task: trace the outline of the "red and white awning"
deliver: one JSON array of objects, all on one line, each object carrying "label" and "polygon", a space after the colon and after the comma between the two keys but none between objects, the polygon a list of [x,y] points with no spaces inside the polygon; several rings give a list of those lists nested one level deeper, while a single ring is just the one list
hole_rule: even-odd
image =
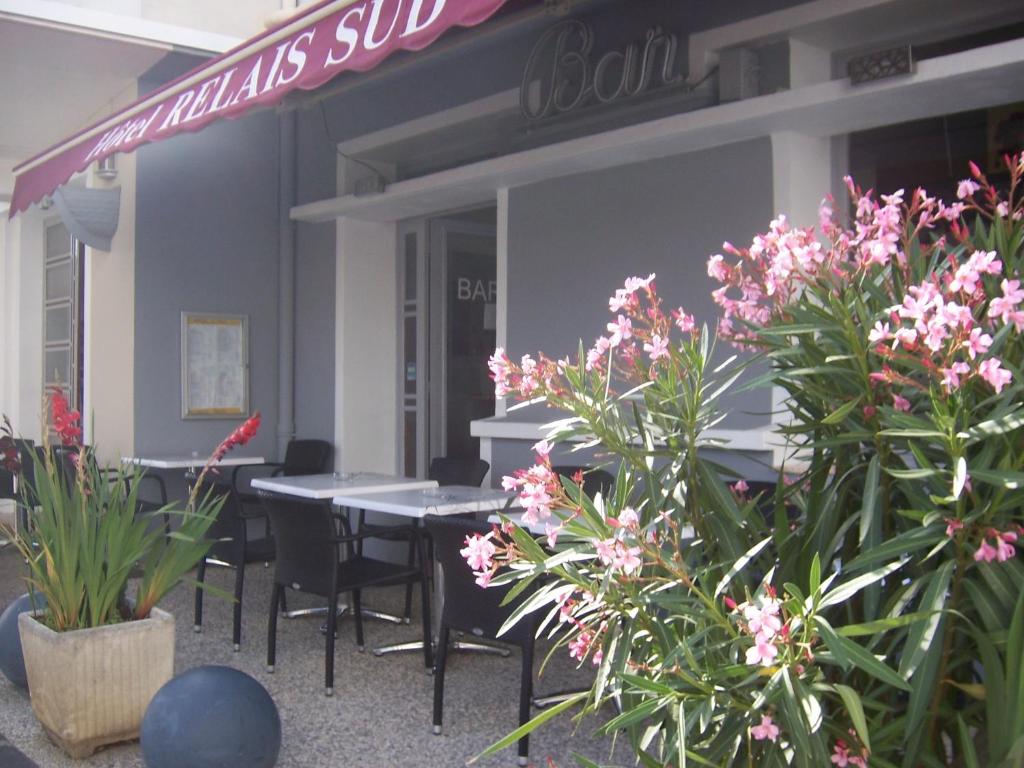
[{"label": "red and white awning", "polygon": [[276,104],[291,90],[313,90],[344,71],[369,71],[396,50],[421,50],[453,26],[474,26],[491,16],[506,0],[324,0],[307,8],[284,24],[258,36],[195,69],[122,110],[68,138],[15,168],[16,182],[10,206],[11,217],[48,195],[91,164],[117,152],[130,152],[147,143],[163,140],[179,133],[196,131],[217,120],[238,117],[254,108]]}]

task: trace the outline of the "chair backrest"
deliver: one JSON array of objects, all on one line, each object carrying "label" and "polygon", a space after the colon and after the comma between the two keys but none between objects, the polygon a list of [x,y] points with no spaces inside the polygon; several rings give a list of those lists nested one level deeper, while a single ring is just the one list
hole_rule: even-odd
[{"label": "chair backrest", "polygon": [[565,476],[571,479],[579,472],[583,473],[582,489],[587,495],[592,497],[599,493],[603,496],[607,496],[614,483],[614,476],[606,470],[592,468],[587,466],[567,465],[557,465],[552,467],[552,471],[559,476]]},{"label": "chair backrest", "polygon": [[477,585],[473,573],[460,552],[466,545],[466,538],[475,534],[485,534],[492,530],[493,525],[457,516],[426,515],[423,521],[434,542],[435,559],[443,571],[443,590],[444,598],[443,619],[451,628],[468,632],[476,636],[520,644],[533,637],[540,615],[533,613],[523,618],[508,632],[499,638],[497,633],[516,606],[533,592],[529,589],[510,605],[501,605],[512,585],[483,587]]},{"label": "chair backrest", "polygon": [[322,596],[331,596],[332,579],[336,578],[339,559],[339,545],[334,541],[337,535],[333,514],[327,501],[306,500],[258,491],[268,515],[274,535],[276,553],[274,582],[279,584]]},{"label": "chair backrest", "polygon": [[453,485],[480,486],[490,467],[489,463],[481,459],[446,457],[437,457],[431,460],[428,475],[429,479],[436,480],[440,486]]},{"label": "chair backrest", "polygon": [[215,521],[208,530],[206,537],[215,541],[207,556],[231,563],[237,563],[243,560],[246,530],[240,501],[231,484],[206,480],[198,491],[198,499],[202,500],[209,492],[212,497],[225,496]]},{"label": "chair backrest", "polygon": [[333,447],[331,443],[325,440],[317,439],[295,439],[288,443],[283,464],[283,476],[296,476],[318,474],[328,472],[333,451]]}]

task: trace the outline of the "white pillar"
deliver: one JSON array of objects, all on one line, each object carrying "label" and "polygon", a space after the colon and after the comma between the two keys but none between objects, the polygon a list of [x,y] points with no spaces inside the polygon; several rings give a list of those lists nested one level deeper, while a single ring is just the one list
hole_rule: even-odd
[{"label": "white pillar", "polygon": [[[833,168],[831,139],[804,135],[793,132],[779,132],[771,135],[773,171],[773,210],[776,215],[784,213],[792,224],[800,227],[817,226],[819,202],[833,189],[831,177]],[[772,424],[780,424],[786,421],[783,406],[785,394],[781,387],[772,387]],[[783,460],[783,449],[773,446],[773,459],[776,466]],[[770,441],[777,445],[780,441],[774,436]]]},{"label": "white pillar", "polygon": [[397,227],[394,222],[370,222],[341,218],[337,220],[336,255],[335,380],[335,425],[336,467],[348,471],[375,471],[396,474],[398,465],[395,451],[398,423],[397,393],[398,313],[396,282]]}]

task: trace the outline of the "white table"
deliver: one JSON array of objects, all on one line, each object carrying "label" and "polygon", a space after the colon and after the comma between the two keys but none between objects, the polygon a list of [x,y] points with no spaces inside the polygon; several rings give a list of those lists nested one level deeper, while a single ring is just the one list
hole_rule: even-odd
[{"label": "white table", "polygon": [[406,488],[366,494],[355,491],[348,491],[333,498],[332,502],[336,505],[392,514],[421,520],[427,514],[445,515],[472,513],[504,509],[510,502],[516,502],[516,497],[506,492],[472,486],[439,486],[428,488]]},{"label": "white table", "polygon": [[[122,457],[123,463],[157,469],[191,469],[204,466],[210,455],[201,455],[186,456],[179,455],[144,457]],[[221,467],[247,465],[258,465],[266,463],[264,457],[255,457],[227,455],[214,464]]]},{"label": "white table", "polygon": [[331,499],[340,495],[374,495],[391,491],[432,488],[437,487],[436,481],[402,477],[372,472],[354,472],[286,477],[254,478],[251,482],[252,487],[268,491],[309,499]]},{"label": "white table", "polygon": [[[327,474],[254,478],[250,483],[253,488],[306,499],[328,501],[340,494],[358,494],[369,497],[379,493],[405,489],[419,490],[438,487],[435,480],[422,480],[371,472],[339,472]],[[361,615],[394,623],[403,623],[402,618],[364,607]],[[323,613],[323,609],[315,608],[292,611],[285,614],[286,618],[292,618]],[[340,611],[344,613],[348,606],[343,606]]]},{"label": "white table", "polygon": [[[340,506],[356,508],[396,515],[418,520],[429,514],[450,515],[501,510],[518,501],[515,495],[507,492],[471,486],[456,486],[452,485],[425,489],[408,489],[368,494],[350,492],[333,497],[333,503]],[[436,638],[443,604],[443,575],[435,564],[435,582],[433,629]],[[451,646],[458,650],[472,650],[509,656],[507,649],[476,642],[454,641]],[[423,646],[421,640],[375,648],[372,652],[379,657],[387,653],[422,650]]]}]

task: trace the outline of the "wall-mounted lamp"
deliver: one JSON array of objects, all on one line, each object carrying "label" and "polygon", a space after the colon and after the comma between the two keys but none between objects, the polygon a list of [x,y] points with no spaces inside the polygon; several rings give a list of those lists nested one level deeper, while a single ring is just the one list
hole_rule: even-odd
[{"label": "wall-mounted lamp", "polygon": [[115,159],[115,155],[112,154],[98,161],[96,167],[96,175],[102,179],[107,180],[112,180],[116,178],[118,174]]},{"label": "wall-mounted lamp", "polygon": [[51,197],[47,195],[43,197],[39,204],[40,210],[49,210],[53,205],[53,201]]}]

